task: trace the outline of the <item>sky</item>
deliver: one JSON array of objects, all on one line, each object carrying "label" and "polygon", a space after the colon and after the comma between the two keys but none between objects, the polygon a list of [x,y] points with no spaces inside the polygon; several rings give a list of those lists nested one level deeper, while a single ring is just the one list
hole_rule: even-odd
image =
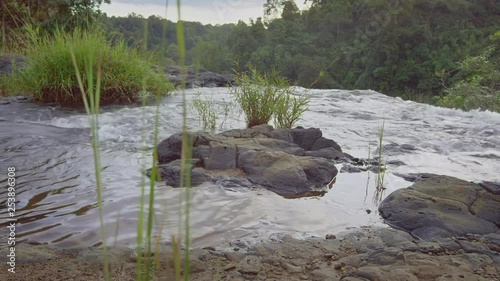
[{"label": "sky", "polygon": [[[235,23],[241,20],[248,22],[250,18],[255,19],[258,17],[263,17],[263,5],[267,0],[181,0],[182,5],[181,12],[181,19],[188,21],[198,21],[204,24],[214,24]],[[175,21],[178,19],[177,12],[176,0],[111,0],[111,4],[105,4],[101,5],[101,10],[109,16],[126,16],[132,12],[147,17],[151,15],[166,17],[170,20]],[[305,7],[304,0],[295,0],[299,8]]]}]

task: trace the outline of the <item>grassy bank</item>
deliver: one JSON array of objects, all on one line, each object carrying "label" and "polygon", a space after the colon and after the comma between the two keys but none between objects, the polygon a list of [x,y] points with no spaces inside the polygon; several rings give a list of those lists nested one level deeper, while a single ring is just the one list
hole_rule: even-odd
[{"label": "grassy bank", "polygon": [[173,88],[162,74],[154,71],[151,56],[147,56],[134,49],[127,47],[122,40],[111,45],[107,40],[104,34],[96,28],[88,32],[78,28],[71,32],[56,30],[53,35],[41,35],[31,28],[28,32],[31,43],[24,51],[27,56],[26,67],[19,69],[15,69],[12,77],[0,79],[0,86],[4,95],[12,95],[25,94],[32,95],[35,101],[41,103],[60,103],[66,105],[83,105],[83,100],[76,77],[72,57],[72,53],[82,75],[82,82],[86,94],[97,89],[88,89],[88,76],[84,66],[89,63],[89,57],[92,57],[99,66],[102,73],[100,89],[101,93],[100,104],[131,103],[138,101],[142,95],[165,95]]}]

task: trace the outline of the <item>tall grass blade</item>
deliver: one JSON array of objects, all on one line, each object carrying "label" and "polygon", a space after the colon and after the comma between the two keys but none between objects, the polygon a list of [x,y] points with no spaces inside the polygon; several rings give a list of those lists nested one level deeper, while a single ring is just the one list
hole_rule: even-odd
[{"label": "tall grass blade", "polygon": [[[101,79],[102,74],[100,64],[100,58],[96,58],[89,54],[86,58],[85,66],[87,78],[87,89],[84,87],[79,69],[72,46],[70,44],[70,51],[73,65],[75,69],[75,73],[77,77],[78,83],[89,119],[91,130],[92,145],[94,158],[94,168],[96,179],[97,199],[98,203],[100,224],[101,236],[103,246],[104,266],[104,274],[105,280],[110,280],[109,264],[106,237],[106,232],[104,223],[103,210],[102,185],[101,174],[99,139],[98,131],[99,129],[99,121],[98,123],[100,95]],[[94,68],[97,63],[97,77],[96,88],[94,88]],[[90,103],[87,100],[89,97]]]},{"label": "tall grass blade", "polygon": [[[184,272],[183,276],[185,281],[189,281],[190,271],[190,209],[191,165],[191,157],[192,143],[191,136],[188,131],[187,124],[187,106],[185,90],[184,90],[182,95],[183,107],[182,147],[181,158],[181,187],[184,187],[185,195],[185,203],[186,201],[184,221],[185,233],[184,240],[185,238]],[[186,79],[185,54],[185,41],[183,27],[183,23],[181,19],[181,0],[177,0],[177,13],[178,17],[177,28],[177,37],[182,74],[183,80]],[[184,80],[181,85],[186,85]],[[181,217],[179,221],[183,221]],[[182,212],[178,213],[182,215]]]}]

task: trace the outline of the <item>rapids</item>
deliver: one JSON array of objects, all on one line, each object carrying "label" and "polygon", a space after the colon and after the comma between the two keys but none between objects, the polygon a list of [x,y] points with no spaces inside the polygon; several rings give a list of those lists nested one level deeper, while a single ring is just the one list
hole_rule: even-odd
[{"label": "rapids", "polygon": [[[408,153],[387,150],[388,160],[401,160],[406,165],[396,166],[389,165],[385,179],[386,189],[382,197],[397,189],[411,185],[397,174],[438,173],[472,181],[500,180],[500,113],[446,109],[386,96],[373,91],[311,90],[309,109],[297,125],[320,128],[325,136],[338,142],[346,153],[366,159],[378,147],[378,131],[384,122],[384,144],[411,144],[416,149]],[[16,196],[17,240],[49,244],[59,248],[75,248],[100,245],[101,241],[92,149],[90,142],[88,117],[81,111],[23,103],[0,105],[0,184],[5,187],[7,183],[7,167],[16,167]],[[358,226],[383,224],[377,211],[375,196],[375,174],[365,172],[352,174],[340,173],[332,190],[322,197],[286,199],[265,190],[249,190],[241,187],[223,188],[215,184],[205,184],[191,190],[190,222],[193,247],[215,246],[234,239],[266,239],[276,233],[287,233],[297,237],[322,236]],[[100,116],[99,133],[103,185],[104,221],[108,244],[135,246],[136,242],[142,171],[150,166],[155,124],[155,106],[140,107],[106,107]],[[155,235],[161,235],[163,241],[168,243],[170,234],[177,234],[184,218],[179,209],[185,205],[184,189],[174,189],[160,182],[155,185]],[[178,93],[162,99],[159,109],[159,129],[160,141],[182,128],[182,96]],[[228,90],[221,88],[200,88],[185,90],[188,104],[197,93],[211,97],[219,106],[219,125],[224,118],[223,105],[231,101]],[[0,190],[0,237],[7,237],[6,187]],[[245,127],[243,115],[233,111],[218,131]],[[193,130],[201,129],[196,111],[189,106],[188,123]]]}]

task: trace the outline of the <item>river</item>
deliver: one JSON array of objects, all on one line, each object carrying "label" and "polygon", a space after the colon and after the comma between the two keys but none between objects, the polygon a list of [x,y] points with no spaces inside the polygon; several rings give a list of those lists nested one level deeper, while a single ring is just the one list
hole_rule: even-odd
[{"label": "river", "polygon": [[[385,154],[389,161],[398,160],[406,164],[398,166],[389,165],[385,180],[386,189],[382,196],[412,184],[397,175],[415,173],[438,173],[476,182],[489,180],[500,181],[500,113],[446,109],[385,96],[374,91],[310,90],[311,101],[308,110],[297,125],[320,128],[325,136],[338,142],[345,151],[356,157],[367,158],[369,149],[372,156],[378,145],[378,132],[384,123],[384,144],[411,144],[415,150],[409,151],[388,150]],[[16,240],[34,243],[45,243],[63,249],[96,246],[101,243],[99,214],[95,184],[93,152],[90,143],[88,117],[81,111],[50,106],[40,106],[29,103],[14,103],[0,106],[0,183],[7,186],[7,167],[16,167]],[[340,173],[332,190],[322,197],[287,199],[265,190],[249,190],[242,187],[224,188],[215,184],[205,184],[191,190],[190,224],[193,247],[216,246],[235,239],[260,240],[286,233],[301,238],[335,233],[353,227],[384,224],[377,211],[377,203],[374,199],[376,175],[369,172],[356,173]],[[125,107],[105,107],[100,117],[99,129],[103,186],[103,210],[107,244],[134,246],[136,242],[143,170],[150,166],[153,141],[155,106]],[[155,184],[155,235],[168,244],[170,235],[179,232],[185,190],[172,188],[160,182]],[[179,131],[182,126],[182,95],[177,93],[162,99],[159,109],[159,130],[160,140]],[[233,112],[226,117],[222,109],[232,98],[225,88],[198,88],[184,91],[189,104],[198,92],[212,99],[219,107],[219,124],[227,118],[218,131],[245,126],[243,115]],[[197,112],[188,106],[188,125],[194,130],[201,129]],[[7,195],[5,187],[0,192],[0,223],[7,218],[5,203]],[[5,223],[1,223],[0,237],[7,237]]]}]

